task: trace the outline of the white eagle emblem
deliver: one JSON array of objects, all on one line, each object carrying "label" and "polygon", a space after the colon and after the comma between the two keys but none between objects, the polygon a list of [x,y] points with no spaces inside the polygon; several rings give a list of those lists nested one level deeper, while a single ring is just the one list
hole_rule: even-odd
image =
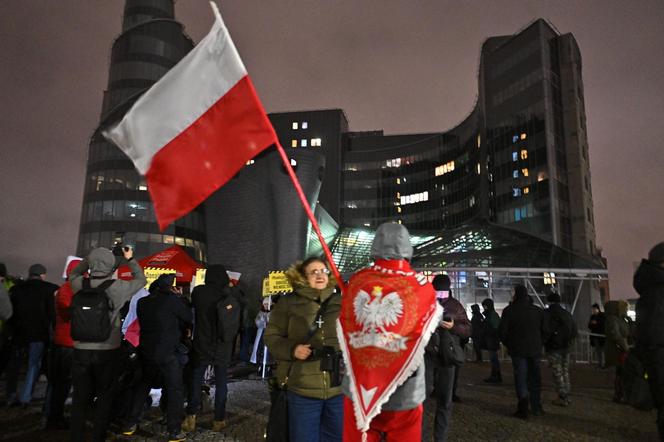
[{"label": "white eagle emblem", "polygon": [[375,332],[379,330],[386,334],[385,326],[386,327],[396,324],[403,313],[403,303],[397,292],[392,292],[384,296],[382,292],[383,288],[379,286],[375,286],[372,291],[373,299],[366,291],[360,290],[354,301],[354,311],[357,322],[363,326],[363,331],[371,331]]}]

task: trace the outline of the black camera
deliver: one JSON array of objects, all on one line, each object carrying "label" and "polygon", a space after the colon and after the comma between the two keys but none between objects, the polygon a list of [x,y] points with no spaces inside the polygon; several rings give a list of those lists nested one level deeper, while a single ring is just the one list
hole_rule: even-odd
[{"label": "black camera", "polygon": [[115,243],[111,250],[112,250],[113,255],[118,257],[122,257],[124,256],[123,251],[123,243],[119,241]]},{"label": "black camera", "polygon": [[331,386],[337,386],[341,385],[342,371],[342,364],[343,360],[341,351],[337,350],[331,346],[324,346],[321,348],[312,348],[312,352],[308,359],[320,359],[320,370],[329,372],[331,379]]}]

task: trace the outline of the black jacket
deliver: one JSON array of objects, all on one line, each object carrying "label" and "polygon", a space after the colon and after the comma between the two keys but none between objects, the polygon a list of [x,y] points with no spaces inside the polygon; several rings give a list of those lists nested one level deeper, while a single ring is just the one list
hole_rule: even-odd
[{"label": "black jacket", "polygon": [[640,297],[636,305],[636,342],[638,346],[645,347],[664,347],[664,268],[663,268],[648,260],[643,260],[635,273],[633,283],[635,290],[639,293]]},{"label": "black jacket", "polygon": [[228,286],[229,281],[225,270],[216,266],[211,266],[206,270],[205,284],[196,287],[192,293],[192,300],[194,311],[193,359],[195,365],[206,365],[230,362],[233,341],[239,328],[241,308],[238,299],[239,295],[237,289]]},{"label": "black jacket", "polygon": [[184,329],[191,324],[193,317],[190,307],[186,305],[185,301],[172,292],[157,291],[139,300],[137,306],[137,315],[140,327],[140,338],[139,351],[144,358],[155,361],[165,361],[171,358],[176,352],[176,348],[181,341]]},{"label": "black jacket", "polygon": [[545,347],[548,352],[556,350],[566,350],[572,342],[577,337],[577,326],[571,314],[558,303],[552,303],[544,312],[546,328],[548,332],[545,343]]},{"label": "black jacket", "polygon": [[543,310],[530,303],[528,297],[514,301],[504,309],[500,323],[498,332],[500,339],[507,347],[510,355],[514,357],[540,357],[544,338],[549,334],[545,323]]},{"label": "black jacket", "polygon": [[[604,312],[599,311],[599,313],[591,315],[589,320],[588,327],[591,333],[605,335],[605,324],[606,318]],[[604,346],[605,338],[597,336],[590,336],[590,342],[592,346]]]},{"label": "black jacket", "polygon": [[59,286],[39,279],[31,279],[11,287],[10,294],[13,310],[11,321],[13,329],[14,342],[22,345],[32,342],[49,342],[55,322],[55,314],[54,295]]}]

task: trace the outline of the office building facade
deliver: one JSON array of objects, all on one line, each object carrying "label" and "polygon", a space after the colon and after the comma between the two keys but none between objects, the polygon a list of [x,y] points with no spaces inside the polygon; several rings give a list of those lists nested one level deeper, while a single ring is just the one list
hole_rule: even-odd
[{"label": "office building facade", "polygon": [[177,221],[163,232],[159,231],[147,186],[143,177],[138,174],[133,164],[125,154],[101,135],[101,131],[106,125],[119,120],[139,96],[153,84],[193,48],[194,43],[184,32],[183,26],[174,19],[174,0],[126,0],[121,33],[112,44],[108,85],[104,95],[99,126],[90,139],[85,186],[77,253],[83,257],[91,248],[100,246],[111,247],[115,241],[120,240],[135,247],[136,256],[145,256],[175,244],[182,246],[198,261],[206,260],[206,247],[204,208],[200,207]]}]

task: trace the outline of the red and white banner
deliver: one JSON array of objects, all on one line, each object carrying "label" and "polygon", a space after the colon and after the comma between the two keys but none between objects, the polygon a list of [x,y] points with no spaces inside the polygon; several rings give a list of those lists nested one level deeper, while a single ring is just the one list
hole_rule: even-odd
[{"label": "red and white banner", "polygon": [[414,272],[407,261],[395,260],[377,260],[374,266],[359,272],[351,277],[344,293],[338,327],[338,334],[349,378],[356,423],[358,430],[365,432],[369,429],[371,420],[379,414],[383,405],[400,385],[404,383],[423,362],[425,346],[439,322],[442,311],[435,299],[435,291],[425,277]]},{"label": "red and white banner", "polygon": [[277,141],[277,136],[257,96],[252,83],[215,5],[211,3],[216,18],[211,30],[199,44],[145,93],[137,101],[120,122],[102,134],[123,150],[134,163],[138,171],[146,177],[159,225],[162,230],[175,220],[185,215],[233,177],[250,159]]}]

